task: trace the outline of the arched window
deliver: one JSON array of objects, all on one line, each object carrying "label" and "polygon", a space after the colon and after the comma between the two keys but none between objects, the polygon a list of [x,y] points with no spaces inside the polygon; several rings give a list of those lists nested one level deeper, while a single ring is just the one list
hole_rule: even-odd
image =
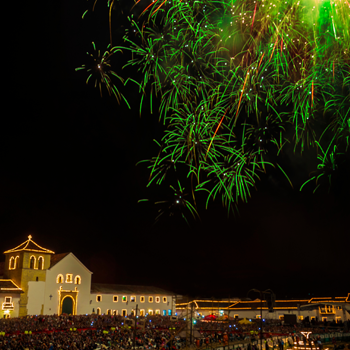
[{"label": "arched window", "polygon": [[30,259],[30,269],[34,269],[35,268],[35,264],[36,258],[33,256],[31,256]]},{"label": "arched window", "polygon": [[98,307],[97,310],[97,315],[101,315],[101,308]]},{"label": "arched window", "polygon": [[63,275],[61,274],[59,274],[56,279],[56,282],[59,283],[63,283]]},{"label": "arched window", "polygon": [[14,269],[15,267],[15,258],[12,256],[9,261],[9,269]]},{"label": "arched window", "polygon": [[78,274],[75,278],[75,284],[81,284],[81,278]]},{"label": "arched window", "polygon": [[41,255],[38,259],[38,268],[39,270],[43,270],[44,268],[44,259]]},{"label": "arched window", "polygon": [[19,262],[19,256],[16,256],[14,264],[14,269],[18,268],[19,264],[18,266]]}]

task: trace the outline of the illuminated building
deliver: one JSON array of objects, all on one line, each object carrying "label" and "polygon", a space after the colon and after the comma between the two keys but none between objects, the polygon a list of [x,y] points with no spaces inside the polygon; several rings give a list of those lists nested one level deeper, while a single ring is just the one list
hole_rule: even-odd
[{"label": "illuminated building", "polygon": [[132,314],[138,305],[138,315],[153,314],[171,315],[175,304],[173,293],[156,287],[110,284],[91,283],[92,272],[87,269],[73,253],[56,254],[51,250],[41,247],[33,241],[30,235],[27,241],[12,249],[5,251],[5,262],[3,266],[3,279],[0,279],[0,299],[2,306],[0,317],[12,317],[41,314],[45,315],[66,313],[71,314],[89,314],[94,313],[128,315]]},{"label": "illuminated building", "polygon": [[[225,300],[193,300],[188,303],[194,303],[194,309],[197,315],[205,316],[213,314],[219,317],[224,315],[228,315],[233,318],[260,319],[262,307],[262,319],[284,319],[284,315],[295,315],[298,322],[308,317],[310,321],[317,318],[320,321],[334,321],[338,322],[350,319],[350,292],[347,296],[331,297],[314,297],[309,299],[291,300],[275,300],[274,311],[270,314],[266,300],[257,299],[249,301],[227,299]],[[176,311],[178,315],[185,315],[188,302],[176,303]]]}]

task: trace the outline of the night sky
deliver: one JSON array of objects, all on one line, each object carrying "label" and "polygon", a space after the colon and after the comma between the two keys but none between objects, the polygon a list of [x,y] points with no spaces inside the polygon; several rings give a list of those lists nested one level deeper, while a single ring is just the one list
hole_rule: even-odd
[{"label": "night sky", "polygon": [[154,226],[156,208],[146,203],[136,203],[139,199],[152,197],[161,200],[165,194],[161,190],[151,191],[146,189],[149,172],[145,164],[135,165],[141,160],[150,158],[158,152],[152,139],[160,139],[162,130],[157,114],[151,115],[145,112],[140,119],[138,111],[139,96],[135,87],[123,91],[133,107],[131,111],[106,95],[101,98],[97,89],[85,84],[86,74],[73,70],[84,63],[92,41],[108,40],[108,18],[107,14],[93,27],[87,26],[80,17],[87,7],[87,2],[62,0],[42,7],[33,2],[20,9],[12,39],[5,42],[9,65],[4,67],[5,77],[3,84],[6,88],[1,121],[0,178],[0,228],[3,251],[19,245],[31,234],[37,243],[58,253],[72,251],[93,273],[93,281],[102,282],[154,285],[197,297],[244,297],[250,288],[264,289],[271,288],[278,298],[339,295],[344,295],[350,291],[349,274],[349,168],[339,174],[330,192],[321,191],[312,194],[313,186],[307,187],[300,193],[299,188],[316,166],[315,153],[310,152],[304,156],[294,155],[291,147],[287,148],[281,163],[294,184],[294,190],[279,171],[272,171],[262,177],[247,204],[240,203],[238,215],[228,217],[219,200],[210,203],[208,211],[201,210],[202,220],[187,224],[178,216],[166,216]]}]

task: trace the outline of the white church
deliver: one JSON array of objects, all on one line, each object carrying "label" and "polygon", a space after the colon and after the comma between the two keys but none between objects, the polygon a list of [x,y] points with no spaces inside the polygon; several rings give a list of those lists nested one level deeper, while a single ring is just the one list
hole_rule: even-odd
[{"label": "white church", "polygon": [[93,283],[91,281],[92,274],[73,253],[56,254],[52,251],[42,247],[33,241],[31,236],[28,236],[28,240],[16,247],[5,252],[5,261],[3,267],[3,276],[0,276],[0,297],[1,307],[0,318],[19,317],[28,315],[79,314],[106,314],[127,316],[136,312],[140,316],[148,314],[172,315],[175,311],[175,297],[173,293],[156,287]]}]

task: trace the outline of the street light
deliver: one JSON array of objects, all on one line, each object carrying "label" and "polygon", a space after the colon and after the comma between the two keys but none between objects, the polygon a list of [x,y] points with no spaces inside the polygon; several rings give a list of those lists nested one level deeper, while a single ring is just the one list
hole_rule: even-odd
[{"label": "street light", "polygon": [[267,304],[269,309],[269,312],[273,312],[273,308],[275,300],[275,295],[271,289],[268,289],[264,291],[261,291],[256,289],[252,289],[248,291],[247,295],[247,297],[250,292],[256,292],[260,294],[260,340],[260,350],[263,350],[262,347],[263,324],[262,311],[262,301],[264,297],[265,293],[269,295],[269,300],[266,299]]}]

